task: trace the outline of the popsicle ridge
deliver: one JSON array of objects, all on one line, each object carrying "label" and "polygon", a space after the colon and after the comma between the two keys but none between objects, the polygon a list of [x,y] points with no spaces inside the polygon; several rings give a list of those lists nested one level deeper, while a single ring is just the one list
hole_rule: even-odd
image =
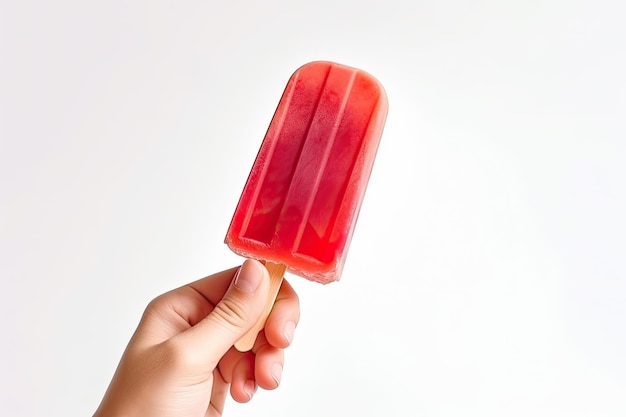
[{"label": "popsicle ridge", "polygon": [[[365,161],[360,161],[368,150],[364,140],[371,127],[373,118],[379,105],[380,96],[373,105],[367,118],[366,127],[363,133],[358,139],[353,142],[354,147],[352,157],[344,159],[350,162],[348,165],[348,170],[343,174],[345,179],[337,189],[337,199],[334,201],[326,196],[327,199],[334,202],[333,211],[331,218],[331,222],[328,226],[328,231],[323,237],[320,243],[327,248],[322,257],[325,261],[333,256],[333,252],[343,250],[343,247],[334,248],[327,244],[332,241],[341,241],[346,238],[349,239],[352,234],[356,221],[352,222],[352,228],[347,230],[342,227],[336,227],[340,220],[350,216],[354,209],[358,214],[358,207],[361,205],[362,195],[356,206],[350,205],[347,201],[362,190],[358,189],[361,183],[357,182],[352,186],[353,190],[350,190],[351,179],[355,177],[354,172],[358,167],[366,167]],[[371,171],[367,173],[368,179]],[[342,207],[344,212],[342,216]]]},{"label": "popsicle ridge", "polygon": [[[343,252],[343,247],[342,241],[347,242],[349,235],[349,229],[342,227],[344,235],[334,233],[341,207],[346,207],[348,215],[358,212],[358,207],[345,201],[355,201],[354,196],[359,194],[358,190],[348,193],[350,180],[354,178],[359,179],[361,175],[353,175],[357,165],[361,171],[364,167],[359,162],[360,151],[366,147],[365,138],[372,115],[377,107],[379,97],[363,97],[362,89],[368,80],[363,77],[351,79],[350,88],[345,91],[344,102],[349,105],[341,107],[341,116],[333,136],[338,138],[332,146],[333,163],[325,169],[321,176],[322,182],[316,191],[314,203],[314,208],[306,218],[310,227],[306,229],[307,236],[294,255],[312,257],[323,263],[331,262],[336,255]],[[363,100],[368,106],[362,108]],[[358,90],[352,95],[355,85]]]},{"label": "popsicle ridge", "polygon": [[[311,214],[311,210],[318,195],[322,178],[327,172],[327,166],[331,150],[335,141],[342,120],[345,113],[346,106],[357,74],[357,70],[352,70],[349,80],[342,98],[337,117],[334,121],[332,128],[326,139],[323,156],[319,162],[319,166],[315,180],[310,190],[306,208],[301,218],[301,221],[297,229],[298,231],[292,246],[292,253],[296,254],[300,253],[302,238],[306,226],[307,220]],[[305,141],[305,146],[309,139],[307,134]]]}]

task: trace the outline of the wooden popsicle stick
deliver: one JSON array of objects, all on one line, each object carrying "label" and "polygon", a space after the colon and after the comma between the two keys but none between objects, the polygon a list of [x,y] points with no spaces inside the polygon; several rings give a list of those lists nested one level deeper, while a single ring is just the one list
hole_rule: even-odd
[{"label": "wooden popsicle stick", "polygon": [[282,264],[269,262],[263,262],[269,273],[270,279],[270,287],[268,292],[268,296],[263,314],[252,328],[234,344],[235,348],[241,352],[249,351],[253,347],[259,332],[265,325],[266,320],[272,309],[281,285],[286,268],[286,266]]}]

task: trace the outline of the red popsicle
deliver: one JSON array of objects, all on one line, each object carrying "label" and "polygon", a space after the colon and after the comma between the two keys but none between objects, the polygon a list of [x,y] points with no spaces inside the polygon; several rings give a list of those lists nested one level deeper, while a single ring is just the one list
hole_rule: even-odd
[{"label": "red popsicle", "polygon": [[240,255],[265,261],[268,269],[280,275],[274,284],[279,286],[285,268],[293,273],[321,283],[328,283],[339,279],[370,174],[386,117],[388,105],[386,95],[380,83],[365,71],[330,62],[312,62],[301,67],[291,76],[267,132],[249,176],[232,219],[225,241],[232,250]]}]

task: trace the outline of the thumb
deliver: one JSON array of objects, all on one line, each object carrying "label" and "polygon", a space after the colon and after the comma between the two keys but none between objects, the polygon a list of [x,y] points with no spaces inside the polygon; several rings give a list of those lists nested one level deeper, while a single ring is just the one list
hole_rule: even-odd
[{"label": "thumb", "polygon": [[248,259],[242,265],[236,273],[230,286],[224,296],[207,317],[179,336],[184,339],[183,345],[187,346],[187,354],[198,359],[203,363],[209,363],[212,370],[222,357],[259,319],[267,302],[269,287],[269,274],[264,265],[257,261]]}]

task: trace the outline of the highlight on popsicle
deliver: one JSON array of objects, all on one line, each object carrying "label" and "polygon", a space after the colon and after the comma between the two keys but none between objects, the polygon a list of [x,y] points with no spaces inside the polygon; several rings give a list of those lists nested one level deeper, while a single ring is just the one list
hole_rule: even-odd
[{"label": "highlight on popsicle", "polygon": [[270,272],[272,287],[266,313],[252,330],[234,346],[245,352],[251,348],[271,309],[285,271],[324,284],[339,280],[372,168],[388,111],[388,101],[383,87],[374,77],[362,70],[331,62],[317,61],[302,65],[290,78],[277,107],[241,195],[229,227],[225,240],[230,249],[239,255],[263,261]]}]

